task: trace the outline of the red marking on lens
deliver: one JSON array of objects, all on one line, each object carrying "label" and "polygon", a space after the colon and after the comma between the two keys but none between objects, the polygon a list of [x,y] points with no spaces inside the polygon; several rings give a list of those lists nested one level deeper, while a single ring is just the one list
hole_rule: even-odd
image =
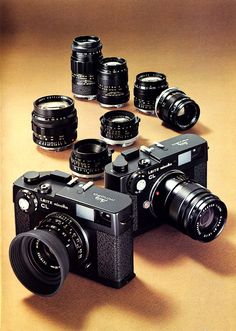
[{"label": "red marking on lens", "polygon": [[156,191],[155,194],[157,196],[159,196],[160,192],[158,191]]}]

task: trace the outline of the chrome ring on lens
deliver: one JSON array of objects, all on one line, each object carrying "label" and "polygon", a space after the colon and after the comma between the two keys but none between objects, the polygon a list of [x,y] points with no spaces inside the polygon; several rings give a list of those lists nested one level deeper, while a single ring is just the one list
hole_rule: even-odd
[{"label": "chrome ring on lens", "polygon": [[34,109],[32,113],[32,120],[33,140],[40,148],[48,150],[60,151],[69,148],[76,139],[77,137],[77,129],[78,123],[77,112],[74,106],[74,101],[70,98],[66,96],[58,95],[51,95],[49,96],[41,97],[34,102]]},{"label": "chrome ring on lens", "polygon": [[119,145],[125,147],[132,145],[136,140],[138,136],[138,130],[139,126],[140,118],[136,116],[131,112],[123,110],[118,111],[111,111],[104,114],[100,119],[101,125],[100,130],[101,128],[101,139],[110,145]]},{"label": "chrome ring on lens", "polygon": [[181,131],[189,129],[195,125],[199,118],[200,114],[200,109],[197,103],[188,97],[184,92],[179,90],[178,88],[173,87],[167,89],[163,91],[157,99],[155,105],[155,113],[159,118],[163,120],[163,122],[177,130]]},{"label": "chrome ring on lens", "polygon": [[111,162],[112,158],[112,153],[113,151],[109,149],[107,145],[104,141],[97,139],[85,139],[79,141],[74,144],[72,152],[69,160],[70,168],[73,174],[81,178],[96,179],[103,176],[104,172],[105,165]]}]

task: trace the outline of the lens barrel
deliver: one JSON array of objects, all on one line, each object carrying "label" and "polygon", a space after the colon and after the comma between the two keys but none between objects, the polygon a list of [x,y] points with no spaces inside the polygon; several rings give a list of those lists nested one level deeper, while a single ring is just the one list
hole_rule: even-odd
[{"label": "lens barrel", "polygon": [[136,116],[131,112],[124,110],[113,110],[115,111],[110,111],[106,113],[100,118],[101,124],[101,139],[110,145],[120,145],[124,147],[132,145],[138,137],[138,130],[139,126],[140,118]]},{"label": "lens barrel", "polygon": [[77,112],[74,106],[74,101],[70,98],[66,96],[58,95],[52,95],[48,96],[45,96],[38,99],[34,102],[34,109],[32,113],[32,119],[33,141],[40,147],[44,149],[51,150],[60,151],[65,149],[69,147],[76,140],[77,136],[77,129],[78,123]]},{"label": "lens barrel", "polygon": [[78,36],[73,40],[72,45],[71,65],[72,77],[72,93],[78,98],[86,99],[91,100],[96,98],[97,92],[97,71],[99,63],[102,58],[102,44],[99,38],[95,36]]},{"label": "lens barrel", "polygon": [[128,101],[130,96],[128,84],[128,69],[127,64],[125,59],[116,57],[110,57],[106,58],[103,58],[100,63],[98,70],[98,90],[97,99],[101,106],[106,107],[113,107],[118,108],[124,106]]},{"label": "lens barrel", "polygon": [[58,213],[51,213],[33,230],[22,233],[16,236],[11,243],[9,253],[11,265],[17,277],[22,284],[33,293],[43,296],[53,296],[61,287],[70,269],[73,269],[73,265],[80,265],[87,260],[89,252],[89,247],[88,238],[85,232],[79,224],[72,218],[66,214]]},{"label": "lens barrel", "polygon": [[184,173],[178,170],[173,170],[164,174],[158,179],[153,188],[151,193],[152,211],[155,216],[160,215],[164,210],[165,219],[169,219],[171,224],[177,227],[178,229],[192,238],[204,242],[208,242],[213,240],[220,234],[224,227],[227,216],[227,209],[224,203],[216,196],[212,194],[209,190],[197,183],[187,178]]},{"label": "lens barrel", "polygon": [[163,91],[156,101],[155,108],[156,117],[157,116],[167,124],[175,129],[180,131],[189,129],[195,125],[200,115],[200,109],[197,103],[191,99],[183,92],[176,88],[169,88]]},{"label": "lens barrel", "polygon": [[168,88],[168,83],[164,74],[157,72],[144,72],[136,75],[136,80],[134,86],[134,105],[139,111],[150,115],[155,113],[155,103],[157,98],[164,90]]},{"label": "lens barrel", "polygon": [[111,162],[112,158],[112,152],[104,141],[97,139],[85,139],[79,141],[74,144],[72,152],[69,161],[71,170],[74,175],[79,177],[86,178],[91,178],[95,179],[103,176],[105,165]]}]

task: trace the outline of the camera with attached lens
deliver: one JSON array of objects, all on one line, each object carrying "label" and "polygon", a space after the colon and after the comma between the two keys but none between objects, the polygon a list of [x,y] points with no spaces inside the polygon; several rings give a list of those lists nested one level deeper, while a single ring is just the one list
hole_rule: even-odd
[{"label": "camera with attached lens", "polygon": [[202,138],[193,134],[185,134],[160,142],[155,143],[149,147],[143,146],[126,150],[119,155],[114,162],[107,165],[105,169],[105,187],[110,189],[129,194],[132,197],[134,205],[134,218],[133,229],[135,236],[157,226],[161,223],[167,222],[192,238],[204,242],[208,242],[216,238],[223,229],[227,215],[227,210],[225,205],[218,197],[214,195],[206,188],[207,182],[207,173],[208,143]]},{"label": "camera with attached lens", "polygon": [[15,181],[13,188],[13,196],[15,211],[16,231],[17,235],[12,241],[9,252],[11,264],[16,275],[26,288],[35,293],[45,296],[54,295],[62,285],[69,271],[97,281],[112,287],[119,288],[126,284],[135,276],[133,270],[133,241],[132,228],[133,214],[132,199],[127,195],[106,189],[94,186],[92,182],[83,183],[65,173],[59,171],[47,172],[32,172],[26,173]]}]

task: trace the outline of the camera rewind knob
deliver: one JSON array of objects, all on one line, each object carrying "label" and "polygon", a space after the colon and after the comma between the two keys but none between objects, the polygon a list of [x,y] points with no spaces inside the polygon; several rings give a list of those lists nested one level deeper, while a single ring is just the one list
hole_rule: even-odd
[{"label": "camera rewind knob", "polygon": [[119,155],[112,164],[112,168],[114,171],[119,173],[123,173],[128,171],[128,163],[124,157],[123,155]]},{"label": "camera rewind knob", "polygon": [[24,180],[25,183],[29,184],[33,184],[37,183],[40,177],[40,173],[35,171],[28,171],[30,172],[26,172],[23,176]]}]

